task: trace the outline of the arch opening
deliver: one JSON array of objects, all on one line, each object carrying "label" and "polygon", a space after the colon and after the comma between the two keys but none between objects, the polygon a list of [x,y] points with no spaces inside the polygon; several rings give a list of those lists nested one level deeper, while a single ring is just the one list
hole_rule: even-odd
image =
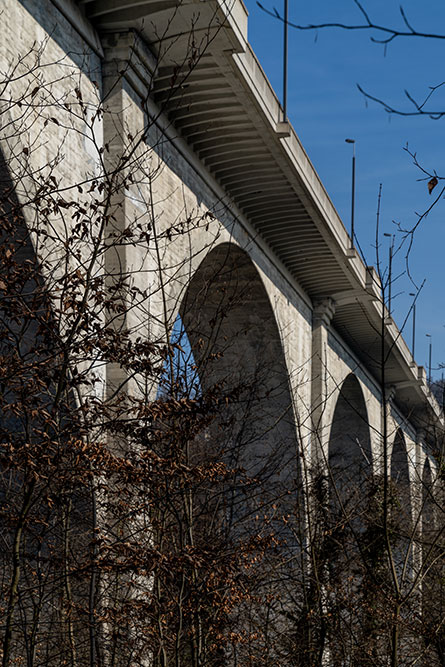
[{"label": "arch opening", "polygon": [[326,542],[325,547],[329,613],[332,620],[329,624],[329,642],[332,664],[339,667],[352,659],[354,663],[360,660],[359,654],[365,645],[368,653],[373,654],[376,650],[377,638],[371,613],[369,574],[376,558],[375,539],[372,520],[377,491],[377,482],[373,476],[373,462],[369,423],[365,400],[358,379],[351,373],[343,382],[337,400],[332,420],[327,459],[328,497],[326,516]]},{"label": "arch opening", "polygon": [[372,457],[370,431],[366,405],[361,387],[356,377],[351,373],[343,382],[337,401],[333,417],[329,442],[328,464],[332,487],[331,496],[334,503],[342,505],[342,511],[351,515],[360,512],[360,499],[363,494],[363,485],[372,478]]},{"label": "arch opening", "polygon": [[396,432],[392,448],[390,474],[391,480],[390,507],[390,528],[392,536],[392,547],[394,562],[401,587],[412,578],[413,556],[412,552],[413,544],[413,537],[412,533],[413,527],[412,504],[409,469],[409,464],[406,441],[400,427]]},{"label": "arch opening", "polygon": [[[183,461],[186,466],[200,470],[200,477],[194,476],[185,489],[178,489],[175,502],[170,491],[171,513],[170,548],[188,548],[187,540],[192,538],[194,548],[213,549],[213,555],[199,573],[202,580],[218,581],[219,557],[243,570],[239,554],[250,554],[251,563],[243,575],[245,590],[249,590],[250,599],[243,600],[244,592],[236,602],[237,614],[218,621],[239,632],[257,628],[259,633],[267,620],[270,635],[292,632],[287,606],[299,595],[292,586],[297,565],[302,525],[300,482],[297,435],[288,374],[280,333],[270,301],[258,271],[247,253],[231,243],[224,243],[211,250],[198,268],[187,288],[172,335],[181,348],[172,354],[182,399],[190,398],[208,413],[195,437],[183,440]],[[230,648],[238,662],[245,660],[243,645]],[[210,623],[213,609],[203,611],[203,625]],[[261,653],[261,639],[256,645]]]},{"label": "arch opening", "polygon": [[173,324],[170,336],[169,347],[169,354],[167,359],[163,365],[161,376],[157,390],[157,398],[167,398],[173,395],[177,398],[186,398],[195,399],[202,395],[202,389],[196,363],[188,336],[179,312]]},{"label": "arch opening", "polygon": [[232,244],[224,243],[212,250],[202,262],[190,284],[180,309],[180,314],[188,337],[203,391],[216,390],[225,406],[221,423],[224,427],[220,437],[231,464],[240,465],[251,474],[278,483],[292,478],[291,470],[296,460],[296,430],[287,369],[279,331],[269,299],[257,270],[246,253]]}]

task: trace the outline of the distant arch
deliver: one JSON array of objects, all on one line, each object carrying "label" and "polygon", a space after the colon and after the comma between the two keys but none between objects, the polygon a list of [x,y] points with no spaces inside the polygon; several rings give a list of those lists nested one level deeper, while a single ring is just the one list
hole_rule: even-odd
[{"label": "distant arch", "polygon": [[[362,389],[356,376],[351,373],[344,380],[339,391],[332,419],[328,450],[328,499],[326,516],[327,528],[326,549],[330,584],[328,604],[334,627],[347,617],[352,636],[359,637],[360,646],[370,641],[370,636],[363,636],[363,628],[368,627],[367,572],[366,563],[369,541],[369,516],[374,494],[372,449],[367,408]],[[345,637],[337,636],[335,630],[330,640],[331,662],[337,667],[345,664]],[[356,656],[357,646],[346,647],[346,653]],[[349,603],[355,599],[354,607]]]},{"label": "distant arch", "polygon": [[339,392],[332,420],[329,442],[328,459],[330,475],[336,493],[340,493],[343,503],[357,502],[364,482],[372,477],[373,469],[373,463],[369,422],[366,404],[361,386],[355,375],[351,373],[347,376],[342,385]]},{"label": "distant arch", "polygon": [[402,430],[398,428],[395,434],[392,447],[391,458],[391,478],[395,483],[407,485],[407,490],[409,493],[409,484],[410,480],[409,469],[409,464],[407,451],[406,440]]},{"label": "distant arch", "polygon": [[390,474],[392,482],[395,488],[399,513],[402,522],[401,529],[405,535],[411,529],[412,523],[412,499],[408,455],[406,441],[405,437],[400,427],[396,432],[393,443],[391,455],[391,461]]},{"label": "distant arch", "polygon": [[401,586],[412,578],[413,552],[413,531],[412,500],[408,454],[406,440],[402,430],[398,428],[394,437],[391,455],[390,471],[391,483],[390,506],[390,515],[392,539],[392,550],[397,573]]},{"label": "distant arch", "polygon": [[421,549],[422,565],[426,574],[424,577],[424,593],[434,590],[435,585],[438,581],[435,581],[437,570],[435,563],[437,557],[438,549],[435,544],[437,536],[436,516],[435,507],[433,481],[433,477],[428,455],[426,456],[422,472],[422,494],[421,498],[422,502],[421,513]]}]

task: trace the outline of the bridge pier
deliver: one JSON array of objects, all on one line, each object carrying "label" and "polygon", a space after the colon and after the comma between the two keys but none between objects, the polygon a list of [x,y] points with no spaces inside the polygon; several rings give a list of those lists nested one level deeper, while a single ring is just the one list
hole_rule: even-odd
[{"label": "bridge pier", "polygon": [[312,465],[325,469],[328,462],[328,439],[330,430],[329,413],[328,407],[330,395],[335,385],[331,376],[328,364],[328,339],[329,327],[335,312],[335,303],[329,298],[315,304],[313,312],[312,329],[311,383],[311,414],[312,428],[311,443]]}]

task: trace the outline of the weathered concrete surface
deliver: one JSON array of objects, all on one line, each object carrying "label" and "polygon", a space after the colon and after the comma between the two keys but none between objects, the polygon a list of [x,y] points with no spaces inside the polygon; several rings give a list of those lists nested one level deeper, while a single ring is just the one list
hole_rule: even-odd
[{"label": "weathered concrete surface", "polygon": [[[27,85],[31,96],[37,74],[40,88],[35,97],[51,94],[44,111],[21,113],[19,108],[3,108],[1,146],[21,198],[37,187],[31,169],[53,164],[61,185],[72,189],[118,164],[127,152],[137,161],[132,183],[116,187],[112,203],[115,215],[109,234],[121,235],[136,221],[154,223],[162,240],[157,255],[149,245],[111,244],[104,260],[108,273],[131,275],[136,286],[149,292],[147,301],[132,308],[117,324],[146,337],[149,331],[172,325],[180,310],[191,331],[203,309],[194,308],[189,287],[211,257],[234,257],[228,283],[247,296],[228,322],[226,336],[236,339],[241,330],[251,331],[241,348],[226,354],[233,366],[242,354],[244,372],[254,366],[260,352],[269,357],[284,389],[275,403],[276,413],[292,414],[294,443],[308,462],[329,459],[329,442],[342,387],[351,375],[356,379],[368,428],[374,474],[391,465],[391,448],[399,428],[404,434],[410,482],[414,484],[425,461],[426,428],[440,416],[428,390],[423,370],[412,363],[409,349],[383,306],[376,276],[349,247],[350,239],[292,127],[282,125],[280,105],[247,42],[247,18],[240,1],[206,3],[206,14],[198,11],[204,3],[150,2],[74,2],[70,0],[7,0],[2,15],[5,27],[0,44],[0,68],[6,73],[20,53],[35,45],[42,50],[24,57],[18,71],[29,73],[10,86],[12,96],[19,97]],[[391,393],[387,461],[383,462],[382,411],[385,394]],[[56,244],[46,249],[49,280],[56,280],[63,251]],[[390,349],[383,387],[380,364],[381,337],[376,332],[384,319],[385,355]],[[106,380],[110,392],[122,381],[122,370],[115,365],[107,367]],[[58,217],[54,223],[62,242],[70,236],[70,224]],[[83,102],[92,115],[80,113],[75,88],[81,89]],[[32,165],[28,165],[22,149],[32,145]],[[181,224],[183,232],[167,237],[165,231]],[[103,112],[92,122],[97,105],[103,105]],[[129,165],[118,175],[124,182]],[[249,293],[250,282],[255,283],[254,298]],[[191,53],[190,34],[197,38]],[[38,221],[29,219],[30,230]]]}]

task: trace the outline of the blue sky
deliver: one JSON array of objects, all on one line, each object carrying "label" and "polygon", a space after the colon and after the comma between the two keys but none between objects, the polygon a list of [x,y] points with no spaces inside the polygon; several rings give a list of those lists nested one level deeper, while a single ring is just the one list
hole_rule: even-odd
[{"label": "blue sky", "polygon": [[[355,138],[357,147],[356,232],[368,264],[375,264],[375,223],[379,183],[383,184],[381,215],[382,233],[397,233],[396,221],[410,229],[417,221],[416,213],[423,213],[431,203],[424,177],[404,149],[407,144],[426,168],[444,177],[445,119],[390,116],[376,103],[366,102],[356,87],[358,83],[370,93],[400,108],[408,110],[412,108],[405,96],[404,89],[420,99],[428,94],[430,86],[444,82],[445,40],[398,38],[386,47],[370,42],[371,32],[331,29],[302,32],[289,28],[289,47],[288,116],[304,145],[345,225],[349,228],[351,180],[351,146],[345,143],[345,137]],[[445,201],[441,200],[419,227],[410,256],[410,269],[416,285],[426,282],[417,300],[416,361],[427,367],[428,353],[427,332],[433,336],[433,369],[445,360]],[[249,39],[278,96],[282,94],[282,24],[263,13],[254,0],[245,0],[249,15]],[[301,24],[336,21],[352,24],[363,22],[353,0],[316,0],[306,3],[289,0],[289,20]],[[445,4],[439,0],[408,0],[404,5],[405,12],[416,29],[431,32],[445,28]],[[398,2],[391,0],[363,0],[374,22],[403,28]],[[393,286],[393,315],[401,327],[411,303],[408,293],[416,290],[405,273]],[[394,276],[405,271],[405,247],[394,258]],[[445,86],[432,97],[432,108],[445,110]],[[282,11],[283,0],[261,0],[264,6]],[[390,240],[382,236],[380,253],[387,260]],[[409,320],[404,336],[411,346],[412,324]],[[440,377],[442,370],[433,371],[433,377]],[[400,232],[396,238],[396,246],[401,237]]]}]

